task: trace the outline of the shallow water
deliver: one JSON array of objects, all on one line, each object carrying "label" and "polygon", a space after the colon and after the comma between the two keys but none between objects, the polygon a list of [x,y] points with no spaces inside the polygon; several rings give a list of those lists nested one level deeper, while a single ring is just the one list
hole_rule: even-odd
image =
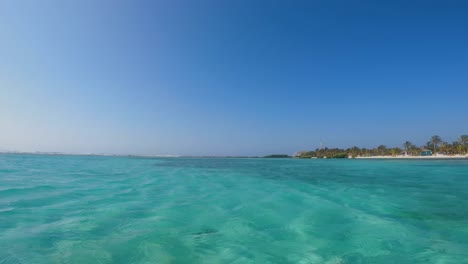
[{"label": "shallow water", "polygon": [[26,155],[6,155],[0,155],[0,263],[244,263],[468,263],[468,161],[404,160],[334,160],[166,158],[159,159],[122,157]]}]

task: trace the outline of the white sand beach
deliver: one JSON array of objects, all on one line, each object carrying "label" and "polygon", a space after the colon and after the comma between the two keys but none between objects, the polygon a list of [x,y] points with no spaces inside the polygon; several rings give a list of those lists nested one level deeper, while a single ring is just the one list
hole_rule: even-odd
[{"label": "white sand beach", "polygon": [[436,154],[438,155],[426,156],[407,156],[403,155],[391,156],[377,156],[359,157],[354,157],[357,159],[468,159],[468,155],[448,155]]}]

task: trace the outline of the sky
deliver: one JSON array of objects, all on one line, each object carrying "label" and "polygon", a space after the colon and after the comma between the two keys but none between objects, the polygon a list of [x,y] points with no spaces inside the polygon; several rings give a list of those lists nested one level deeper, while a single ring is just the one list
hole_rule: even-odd
[{"label": "sky", "polygon": [[198,1],[44,0],[0,0],[0,150],[163,155],[262,155],[316,149],[321,143],[327,147],[372,147],[380,145],[401,146],[406,139],[421,146],[435,133],[450,142],[468,131],[468,1],[313,1],[202,0]]}]

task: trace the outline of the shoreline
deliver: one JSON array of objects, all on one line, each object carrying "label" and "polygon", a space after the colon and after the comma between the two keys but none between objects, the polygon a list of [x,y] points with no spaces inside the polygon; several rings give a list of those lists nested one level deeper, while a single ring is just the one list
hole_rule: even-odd
[{"label": "shoreline", "polygon": [[[110,157],[123,157],[146,158],[245,158],[268,159],[311,159],[309,158],[300,158],[292,156],[288,157],[275,158],[258,156],[201,156],[157,155],[143,155],[121,154],[90,153],[74,153],[52,152],[28,152],[0,151],[0,154],[21,155],[38,155],[61,156],[87,156]],[[458,160],[463,160],[468,159],[468,154],[466,155],[443,155],[421,156],[379,156],[353,157],[348,157],[343,159],[366,159],[371,160],[375,159],[379,160],[386,159],[399,159],[422,160],[443,160],[447,159]],[[312,157],[312,159],[322,159],[320,158]],[[330,159],[329,157],[324,159]]]},{"label": "shoreline", "polygon": [[360,157],[355,157],[355,159],[468,159],[468,155],[434,155],[432,156],[380,156]]}]

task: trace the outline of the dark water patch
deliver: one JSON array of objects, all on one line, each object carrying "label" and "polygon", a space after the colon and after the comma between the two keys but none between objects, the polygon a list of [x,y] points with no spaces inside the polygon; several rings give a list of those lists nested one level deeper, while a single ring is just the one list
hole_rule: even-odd
[{"label": "dark water patch", "polygon": [[211,228],[206,228],[202,229],[202,230],[198,232],[192,233],[193,236],[197,236],[197,237],[201,236],[210,235],[218,233],[218,230]]}]

